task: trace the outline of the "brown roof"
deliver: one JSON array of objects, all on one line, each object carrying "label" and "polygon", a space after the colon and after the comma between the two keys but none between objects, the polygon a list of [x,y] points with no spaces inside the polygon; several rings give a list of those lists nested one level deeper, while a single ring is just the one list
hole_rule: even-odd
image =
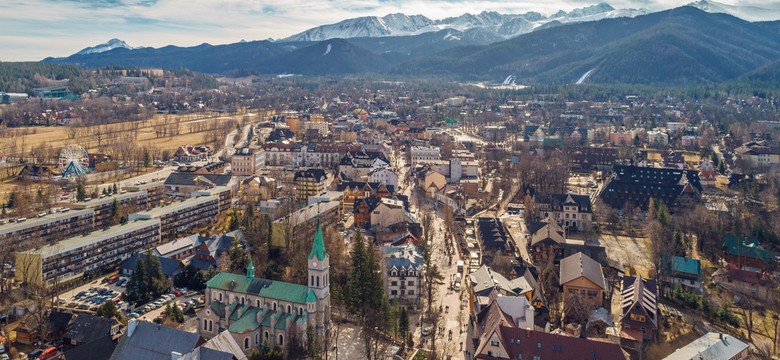
[{"label": "brown roof", "polygon": [[[628,356],[619,345],[604,341],[579,338],[505,326],[499,326],[499,333],[502,344],[509,354],[502,354],[503,358],[507,355],[511,359],[518,359],[521,353],[523,359],[534,359],[535,355],[542,359],[592,360],[629,360]],[[497,359],[490,356],[479,354],[477,359]]]},{"label": "brown roof", "polygon": [[584,277],[602,289],[606,289],[604,276],[601,265],[593,259],[582,253],[578,252],[561,260],[560,265],[560,284],[562,285],[581,277]]}]

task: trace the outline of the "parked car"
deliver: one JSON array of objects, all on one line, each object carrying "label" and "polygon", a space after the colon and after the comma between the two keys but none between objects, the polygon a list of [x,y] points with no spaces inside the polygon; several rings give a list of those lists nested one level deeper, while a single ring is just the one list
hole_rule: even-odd
[{"label": "parked car", "polygon": [[28,359],[32,360],[37,359],[38,359],[41,354],[42,354],[44,350],[40,349],[35,349],[28,354]]},{"label": "parked car", "polygon": [[38,358],[42,360],[47,359],[49,359],[55,357],[59,352],[59,350],[55,347],[49,347],[41,353],[41,354]]}]

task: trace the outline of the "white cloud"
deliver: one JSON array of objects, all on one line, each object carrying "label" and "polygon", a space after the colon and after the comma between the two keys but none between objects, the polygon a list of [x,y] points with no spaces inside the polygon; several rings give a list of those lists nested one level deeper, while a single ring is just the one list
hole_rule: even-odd
[{"label": "white cloud", "polygon": [[[146,46],[159,47],[167,45],[190,46],[205,42],[216,44],[236,42],[242,39],[250,40],[285,37],[318,25],[336,22],[351,17],[393,13],[420,14],[436,19],[459,15],[466,12],[497,11],[508,13],[537,11],[548,14],[560,9],[567,10],[597,3],[598,0],[568,0],[552,2],[529,1],[471,0],[455,1],[435,0],[217,0],[4,0],[0,2],[0,23],[4,24],[4,31],[0,38],[0,61],[37,60],[49,56],[66,56],[86,47],[100,43],[112,38],[119,38],[134,46]],[[630,7],[657,10],[682,5],[693,0],[618,0],[608,2],[616,8]],[[762,3],[758,0],[722,0],[723,3],[747,2]]]}]

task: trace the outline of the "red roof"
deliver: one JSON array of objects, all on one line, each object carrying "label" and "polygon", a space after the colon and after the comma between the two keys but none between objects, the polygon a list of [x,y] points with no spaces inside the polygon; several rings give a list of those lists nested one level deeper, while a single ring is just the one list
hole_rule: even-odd
[{"label": "red roof", "polygon": [[[628,360],[628,356],[618,344],[597,340],[559,335],[519,328],[500,326],[499,333],[502,340],[502,344],[509,354],[500,354],[507,355],[511,359],[518,359],[521,353],[523,359],[534,359],[535,355],[542,359],[592,360]],[[494,357],[480,354],[476,358],[483,359],[494,359]]]}]

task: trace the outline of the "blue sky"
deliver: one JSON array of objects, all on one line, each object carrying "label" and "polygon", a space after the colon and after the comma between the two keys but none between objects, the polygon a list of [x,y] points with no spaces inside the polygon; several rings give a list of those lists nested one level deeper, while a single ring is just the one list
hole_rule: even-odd
[{"label": "blue sky", "polygon": [[[596,4],[598,0],[505,1],[499,0],[0,0],[0,61],[39,60],[48,56],[67,56],[85,47],[102,43],[111,38],[122,39],[132,46],[144,46],[159,47],[167,45],[191,46],[203,43],[219,44],[236,42],[242,40],[256,40],[285,37],[318,25],[336,22],[351,17],[374,15],[382,16],[391,13],[421,14],[436,19],[459,15],[465,12],[498,11],[506,13],[519,13],[534,11],[549,14],[561,9],[566,10]],[[606,2],[617,8],[641,8],[657,10],[680,6],[693,0],[618,0]],[[727,4],[750,4],[764,7],[768,4],[780,9],[778,0],[719,0]]]}]

